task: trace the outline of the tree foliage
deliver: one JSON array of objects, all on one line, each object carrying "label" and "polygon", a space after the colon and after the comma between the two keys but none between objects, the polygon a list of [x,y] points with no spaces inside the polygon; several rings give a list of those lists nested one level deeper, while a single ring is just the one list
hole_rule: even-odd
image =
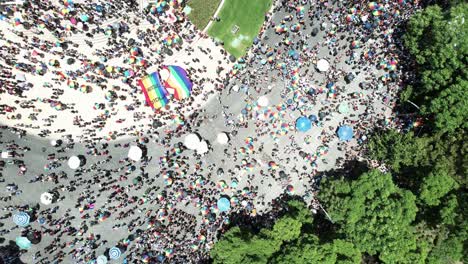
[{"label": "tree foliage", "polygon": [[417,210],[415,197],[411,192],[398,188],[393,182],[390,174],[384,174],[374,170],[364,174],[354,181],[344,179],[324,181],[319,197],[326,207],[333,220],[340,224],[342,233],[356,245],[361,251],[372,255],[379,254],[381,260],[388,262],[403,262],[405,256],[417,249],[415,238],[412,234],[411,225],[415,218]]},{"label": "tree foliage", "polygon": [[287,211],[285,215],[278,219],[275,223],[272,229],[262,228],[258,234],[254,234],[247,230],[243,230],[238,227],[234,227],[227,231],[211,251],[211,256],[215,263],[268,263],[274,254],[280,250],[281,246],[285,243],[296,240],[300,237],[303,225],[312,224],[312,216],[310,211],[303,202],[293,200],[288,203]]},{"label": "tree foliage", "polygon": [[440,131],[453,131],[459,128],[467,128],[468,104],[467,78],[468,74],[467,60],[468,54],[468,28],[465,23],[468,13],[468,3],[459,3],[446,10],[436,5],[427,8],[411,17],[404,39],[405,46],[414,57],[417,65],[416,70],[419,77],[420,83],[416,89],[412,89],[412,94],[411,98],[421,103],[423,113],[435,116],[435,128]]},{"label": "tree foliage", "polygon": [[336,263],[349,264],[356,263],[356,264],[361,262],[361,253],[352,243],[338,239],[337,239],[330,243],[320,243],[319,238],[316,236],[310,234],[306,234],[298,240],[286,245],[282,250],[274,259],[271,263],[288,263],[292,264],[315,263],[333,264]]},{"label": "tree foliage", "polygon": [[458,185],[454,179],[448,173],[449,169],[440,163],[435,166],[433,171],[429,175],[423,179],[421,186],[420,199],[426,204],[430,206],[435,206],[440,204],[440,199],[452,190],[458,187]]},{"label": "tree foliage", "polygon": [[394,130],[389,130],[384,133],[374,136],[368,144],[368,146],[371,156],[375,159],[381,161],[385,161],[393,170],[398,171],[404,166],[421,166],[419,167],[430,165],[431,160],[428,155],[432,152],[431,138],[416,138],[412,132],[404,134],[398,132]]}]

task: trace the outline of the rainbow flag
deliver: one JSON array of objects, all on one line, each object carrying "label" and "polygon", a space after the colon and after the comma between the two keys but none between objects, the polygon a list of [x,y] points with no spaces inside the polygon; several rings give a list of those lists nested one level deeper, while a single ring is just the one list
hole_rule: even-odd
[{"label": "rainbow flag", "polygon": [[169,66],[164,66],[163,68],[169,71],[169,76],[167,80],[165,80],[164,84],[166,88],[174,90],[174,96],[177,100],[181,100],[190,97],[193,85],[191,81],[188,78],[187,73],[182,67],[176,66],[171,65]]},{"label": "rainbow flag", "polygon": [[139,86],[141,87],[144,93],[147,103],[154,109],[159,109],[163,107],[169,102],[167,97],[168,93],[164,86],[161,83],[159,76],[157,72],[154,72],[144,77],[138,81]]}]

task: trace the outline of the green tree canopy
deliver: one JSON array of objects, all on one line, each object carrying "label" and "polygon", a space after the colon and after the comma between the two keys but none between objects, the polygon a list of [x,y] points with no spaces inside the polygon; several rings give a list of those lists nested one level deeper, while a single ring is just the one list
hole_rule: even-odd
[{"label": "green tree canopy", "polygon": [[333,220],[341,226],[341,232],[357,246],[361,251],[372,255],[379,254],[381,260],[388,263],[405,262],[407,258],[413,251],[417,250],[415,238],[412,232],[411,224],[415,219],[417,209],[414,195],[410,192],[399,188],[393,183],[391,175],[374,170],[364,174],[354,181],[342,179],[324,181],[319,197],[326,207]]},{"label": "green tree canopy", "polygon": [[428,176],[423,179],[421,186],[420,199],[425,203],[430,206],[435,206],[440,204],[440,199],[452,190],[459,187],[457,183],[450,174],[449,176],[450,171],[445,165],[444,163],[438,163],[430,173]]},{"label": "green tree canopy", "polygon": [[278,252],[283,244],[298,239],[301,234],[303,225],[312,223],[312,216],[310,211],[303,202],[293,200],[288,203],[286,214],[278,219],[275,223],[272,229],[262,228],[258,234],[254,234],[249,231],[240,229],[239,227],[234,227],[227,231],[215,245],[211,252],[211,256],[215,263],[267,263],[274,253]]},{"label": "green tree canopy", "polygon": [[432,150],[431,139],[429,138],[416,138],[412,132],[404,134],[393,130],[388,130],[371,138],[370,142],[367,144],[372,158],[381,161],[385,161],[393,170],[398,171],[400,170],[402,166],[427,166],[431,164],[431,160],[429,157]]},{"label": "green tree canopy", "polygon": [[468,27],[465,21],[468,14],[468,3],[460,3],[445,11],[437,5],[429,7],[411,17],[404,39],[405,46],[414,57],[417,65],[416,70],[419,76],[420,84],[415,89],[411,89],[412,99],[422,103],[422,110],[424,114],[429,114],[435,116],[435,128],[441,131],[453,131],[458,128],[467,128],[466,122],[468,115],[467,81],[468,69],[467,65],[468,49]]},{"label": "green tree canopy", "polygon": [[285,246],[272,262],[273,263],[295,264],[312,263],[335,264],[333,263],[350,264],[359,264],[361,261],[361,253],[352,243],[337,239],[332,241],[331,243],[320,243],[318,237],[310,234],[306,234],[298,240]]}]

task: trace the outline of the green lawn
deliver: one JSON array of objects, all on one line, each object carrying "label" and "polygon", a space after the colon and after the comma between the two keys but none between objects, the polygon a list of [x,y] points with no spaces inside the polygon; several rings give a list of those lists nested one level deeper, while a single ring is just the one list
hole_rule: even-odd
[{"label": "green lawn", "polygon": [[[238,58],[242,56],[246,53],[248,47],[252,45],[254,39],[258,34],[264,21],[265,15],[271,6],[272,0],[225,0],[222,8],[218,16],[221,20],[218,22],[213,22],[207,33],[217,40],[224,41],[224,48],[231,54]],[[235,34],[231,33],[232,28],[236,25],[240,28]]]},{"label": "green lawn", "polygon": [[222,0],[191,0],[186,3],[191,8],[191,12],[188,16],[191,21],[199,30],[203,30],[209,22],[210,18],[213,16],[221,1]]}]

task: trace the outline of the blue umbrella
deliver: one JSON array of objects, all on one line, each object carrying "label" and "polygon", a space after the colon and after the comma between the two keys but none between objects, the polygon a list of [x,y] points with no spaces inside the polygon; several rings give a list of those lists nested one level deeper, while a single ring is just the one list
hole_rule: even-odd
[{"label": "blue umbrella", "polygon": [[225,197],[221,197],[217,202],[217,205],[218,209],[222,212],[231,210],[230,209],[230,203],[229,199],[228,199]]},{"label": "blue umbrella", "polygon": [[310,130],[312,125],[310,120],[307,117],[303,116],[296,120],[296,129],[301,132],[305,132],[309,130],[309,128]]},{"label": "blue umbrella", "polygon": [[312,96],[316,94],[316,90],[314,88],[310,88],[307,92],[308,95]]},{"label": "blue umbrella", "polygon": [[165,256],[161,254],[157,256],[157,260],[160,262],[163,262],[165,260]]},{"label": "blue umbrella", "polygon": [[296,53],[292,56],[294,60],[298,60],[299,59],[299,55],[300,54]]},{"label": "blue umbrella", "polygon": [[313,115],[309,115],[308,119],[312,122],[316,122],[318,120],[317,116],[312,114]]},{"label": "blue umbrella", "polygon": [[30,220],[30,216],[27,213],[23,212],[18,212],[17,214],[13,215],[13,222],[17,225],[21,227],[25,227],[29,225]]},{"label": "blue umbrella", "polygon": [[353,137],[353,129],[349,126],[344,125],[339,128],[337,133],[340,140],[343,141],[348,141],[352,139]]},{"label": "blue umbrella", "polygon": [[121,254],[122,254],[121,250],[117,247],[112,247],[109,251],[109,258],[112,259],[116,259],[120,258]]},{"label": "blue umbrella", "polygon": [[97,13],[98,12],[102,12],[103,10],[103,6],[101,5],[97,5],[96,8]]},{"label": "blue umbrella", "polygon": [[80,17],[81,21],[86,22],[89,20],[89,16],[85,14],[82,14]]},{"label": "blue umbrella", "polygon": [[15,243],[16,241],[16,245],[21,249],[27,249],[31,248],[32,243],[27,239],[29,238],[23,237],[17,237]]}]

